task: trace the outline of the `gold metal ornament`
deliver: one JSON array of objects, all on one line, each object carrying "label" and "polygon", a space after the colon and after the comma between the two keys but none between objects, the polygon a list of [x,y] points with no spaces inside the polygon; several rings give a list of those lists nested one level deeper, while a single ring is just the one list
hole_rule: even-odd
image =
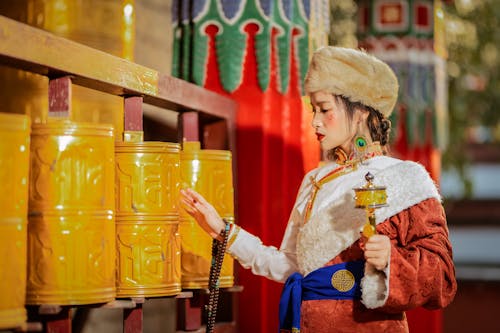
[{"label": "gold metal ornament", "polygon": [[375,234],[376,234],[376,226],[375,209],[382,207],[387,206],[387,200],[386,187],[380,186],[375,186],[373,182],[374,176],[368,172],[365,176],[367,183],[363,186],[359,188],[354,188],[355,194],[355,207],[365,209],[366,213],[366,222],[362,230],[362,235],[368,238]]},{"label": "gold metal ornament", "polygon": [[331,281],[332,287],[341,292],[346,292],[350,290],[354,287],[355,282],[355,278],[354,276],[349,270],[345,269],[343,269],[336,271],[332,276]]}]

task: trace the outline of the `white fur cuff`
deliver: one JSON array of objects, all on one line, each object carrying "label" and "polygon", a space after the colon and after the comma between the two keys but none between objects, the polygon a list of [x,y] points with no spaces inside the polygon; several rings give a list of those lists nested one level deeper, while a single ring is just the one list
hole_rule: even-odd
[{"label": "white fur cuff", "polygon": [[372,309],[380,307],[384,305],[387,300],[389,293],[389,280],[390,264],[382,271],[376,270],[372,265],[367,263],[365,266],[364,276],[361,281],[361,285],[362,297],[361,301],[367,308]]}]

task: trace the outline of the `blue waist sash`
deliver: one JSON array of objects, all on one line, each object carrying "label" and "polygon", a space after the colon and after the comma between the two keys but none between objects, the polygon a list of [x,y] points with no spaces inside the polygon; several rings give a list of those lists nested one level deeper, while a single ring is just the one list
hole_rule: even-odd
[{"label": "blue waist sash", "polygon": [[281,297],[279,307],[280,330],[298,332],[300,331],[300,312],[302,300],[311,300],[334,299],[338,300],[361,299],[360,281],[364,274],[364,269],[365,261],[361,260],[323,267],[312,272],[304,277],[298,273],[293,273],[287,280],[284,286]]}]

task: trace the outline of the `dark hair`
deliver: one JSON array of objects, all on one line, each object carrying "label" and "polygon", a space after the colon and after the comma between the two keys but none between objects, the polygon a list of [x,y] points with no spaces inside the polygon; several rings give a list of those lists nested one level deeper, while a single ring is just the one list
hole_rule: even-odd
[{"label": "dark hair", "polygon": [[342,102],[346,108],[348,117],[352,120],[354,114],[357,109],[367,111],[369,114],[367,119],[367,123],[372,141],[378,141],[382,147],[388,144],[391,127],[391,123],[389,119],[385,118],[382,113],[375,109],[371,107],[365,105],[359,102],[354,102],[350,101],[347,97],[343,96],[335,96],[336,99],[342,101]]}]

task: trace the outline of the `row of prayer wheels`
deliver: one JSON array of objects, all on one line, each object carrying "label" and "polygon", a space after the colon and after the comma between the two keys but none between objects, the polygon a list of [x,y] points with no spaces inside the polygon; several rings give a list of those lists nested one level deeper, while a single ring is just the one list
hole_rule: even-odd
[{"label": "row of prayer wheels", "polygon": [[[0,267],[0,296],[0,329],[21,326],[26,320],[25,305],[70,305],[104,303],[120,297],[155,297],[176,295],[183,289],[207,288],[211,261],[211,239],[179,205],[179,191],[184,185],[193,188],[212,202],[222,217],[234,222],[232,170],[231,152],[221,150],[202,150],[198,142],[185,142],[183,149],[176,143],[154,142],[115,142],[112,127],[108,125],[62,121],[50,121],[44,124],[30,124],[29,116],[0,113],[0,184],[4,196],[0,203],[0,253],[3,263]],[[227,256],[222,267],[220,287],[233,286],[233,261]]]}]

